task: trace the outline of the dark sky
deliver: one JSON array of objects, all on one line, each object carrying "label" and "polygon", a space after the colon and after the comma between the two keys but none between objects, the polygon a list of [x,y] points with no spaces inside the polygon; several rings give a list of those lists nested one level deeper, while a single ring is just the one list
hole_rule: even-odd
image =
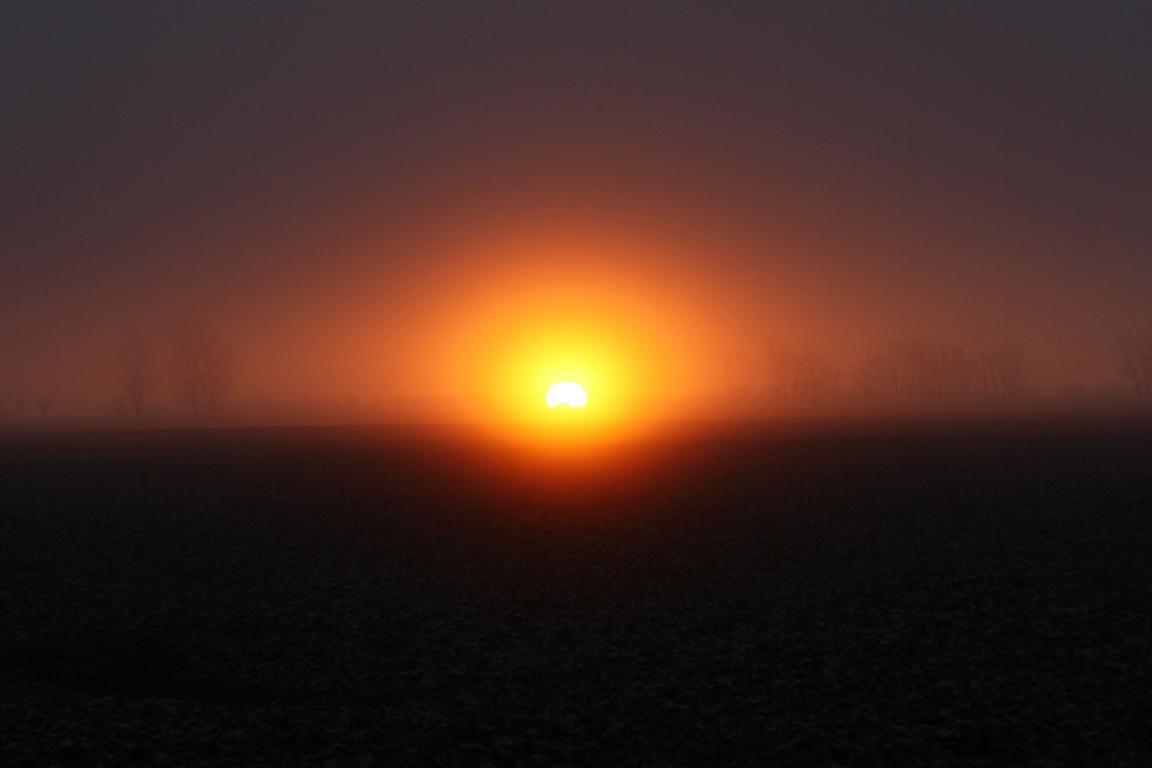
[{"label": "dark sky", "polygon": [[[942,337],[977,344],[999,335],[1033,349],[1042,379],[1056,383],[1105,380],[1110,340],[1152,322],[1152,12],[1147,2],[782,2],[349,2],[105,3],[49,0],[6,5],[0,20],[0,202],[1,400],[57,390],[62,398],[99,399],[99,356],[127,328],[181,313],[211,313],[233,328],[249,354],[313,334],[315,346],[343,349],[331,340],[373,301],[390,327],[417,322],[400,290],[419,274],[451,274],[466,262],[418,245],[451,233],[558,221],[572,228],[623,227],[706,244],[677,265],[737,285],[750,317],[759,303],[787,305],[789,328],[845,355],[870,340],[900,336]],[[250,367],[253,388],[269,392],[276,367],[302,365],[283,349]],[[730,344],[743,356],[755,345],[746,337]]]}]

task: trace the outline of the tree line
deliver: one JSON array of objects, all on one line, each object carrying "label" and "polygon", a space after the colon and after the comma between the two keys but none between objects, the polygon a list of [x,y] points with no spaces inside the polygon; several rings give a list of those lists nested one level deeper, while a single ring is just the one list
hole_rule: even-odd
[{"label": "tree line", "polygon": [[[940,342],[900,341],[867,350],[852,366],[839,365],[815,347],[780,346],[771,352],[767,389],[772,401],[790,406],[820,406],[849,400],[877,406],[946,407],[981,403],[991,405],[1018,402],[1028,396],[1033,371],[1027,354],[1019,345],[1003,344],[974,348]],[[1115,370],[1130,394],[1141,401],[1152,402],[1152,337],[1117,342],[1113,356]]]},{"label": "tree line", "polygon": [[168,339],[167,357],[162,360],[154,340],[145,336],[134,336],[124,341],[118,356],[117,404],[135,419],[143,419],[156,409],[166,384],[173,403],[194,419],[210,419],[222,413],[228,401],[234,381],[234,359],[227,341],[214,329],[204,324],[194,323],[175,328]]},{"label": "tree line", "polygon": [[1139,400],[1152,402],[1152,336],[1141,338],[1126,338],[1117,342],[1115,354],[1119,372]]},{"label": "tree line", "polygon": [[[784,407],[825,407],[848,402],[884,408],[946,408],[978,405],[999,406],[1022,402],[1029,396],[1033,370],[1025,349],[1009,344],[974,347],[938,342],[907,340],[869,348],[849,364],[835,361],[813,346],[779,345],[770,352],[764,388],[768,401]],[[196,420],[207,420],[220,416],[229,406],[235,383],[235,358],[225,337],[208,324],[191,323],[177,327],[159,340],[141,334],[122,341],[116,355],[115,405],[118,412],[139,420],[172,409]],[[1152,336],[1118,340],[1112,350],[1114,370],[1129,394],[1141,402],[1152,404]],[[55,416],[56,400],[47,395],[0,404],[0,417]]]},{"label": "tree line", "polygon": [[975,402],[1004,403],[1018,400],[1025,394],[1028,380],[1028,360],[1020,348],[1006,344],[976,349],[943,343],[904,341],[866,351],[851,371],[835,363],[816,348],[781,347],[771,355],[769,393],[775,401],[790,405],[823,405],[850,399],[874,405],[936,407]]}]

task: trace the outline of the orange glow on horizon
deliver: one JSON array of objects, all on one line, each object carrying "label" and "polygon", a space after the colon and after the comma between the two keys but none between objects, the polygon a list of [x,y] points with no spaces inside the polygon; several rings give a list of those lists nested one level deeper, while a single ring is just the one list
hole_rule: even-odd
[{"label": "orange glow on horizon", "polygon": [[[733,329],[749,325],[741,302],[733,298],[730,288],[701,274],[699,265],[707,262],[708,250],[686,237],[679,242],[647,232],[629,233],[591,225],[583,227],[525,229],[421,247],[429,265],[453,263],[451,271],[423,270],[412,273],[403,290],[409,304],[392,309],[406,318],[404,333],[376,322],[380,337],[370,342],[378,369],[365,375],[411,395],[413,414],[454,422],[479,424],[503,436],[612,438],[637,434],[657,422],[685,417],[725,388]],[[587,397],[583,407],[549,407],[547,393],[558,382],[578,383]]]}]

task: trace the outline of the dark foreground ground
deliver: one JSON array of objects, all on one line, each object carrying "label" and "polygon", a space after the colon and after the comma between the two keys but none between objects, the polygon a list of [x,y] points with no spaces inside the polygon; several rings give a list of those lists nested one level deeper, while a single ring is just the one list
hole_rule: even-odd
[{"label": "dark foreground ground", "polygon": [[1150,765],[1152,750],[1152,430],[1129,422],[1040,425],[815,427],[680,436],[565,457],[449,434],[391,430],[284,430],[104,435],[10,435],[0,442],[0,765],[616,765]]}]

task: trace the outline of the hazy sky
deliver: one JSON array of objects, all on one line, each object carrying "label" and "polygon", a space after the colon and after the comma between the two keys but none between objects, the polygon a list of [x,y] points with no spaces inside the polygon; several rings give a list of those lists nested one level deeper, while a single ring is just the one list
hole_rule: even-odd
[{"label": "hazy sky", "polygon": [[427,362],[446,327],[469,324],[467,299],[502,304],[501,283],[526,273],[570,270],[581,284],[619,285],[643,305],[646,291],[675,297],[670,333],[692,349],[678,363],[724,358],[740,377],[757,375],[759,350],[781,336],[817,343],[846,358],[879,339],[921,337],[976,344],[999,338],[1029,347],[1043,382],[1105,382],[1112,338],[1152,324],[1152,6],[1145,2],[819,2],[477,2],[43,2],[8,5],[0,16],[0,232],[0,401],[46,392],[89,405],[111,396],[105,367],[117,338],[138,328],[161,329],[181,317],[209,316],[229,331],[245,362],[242,379],[248,394],[438,396],[457,385],[399,371],[446,370]]}]

